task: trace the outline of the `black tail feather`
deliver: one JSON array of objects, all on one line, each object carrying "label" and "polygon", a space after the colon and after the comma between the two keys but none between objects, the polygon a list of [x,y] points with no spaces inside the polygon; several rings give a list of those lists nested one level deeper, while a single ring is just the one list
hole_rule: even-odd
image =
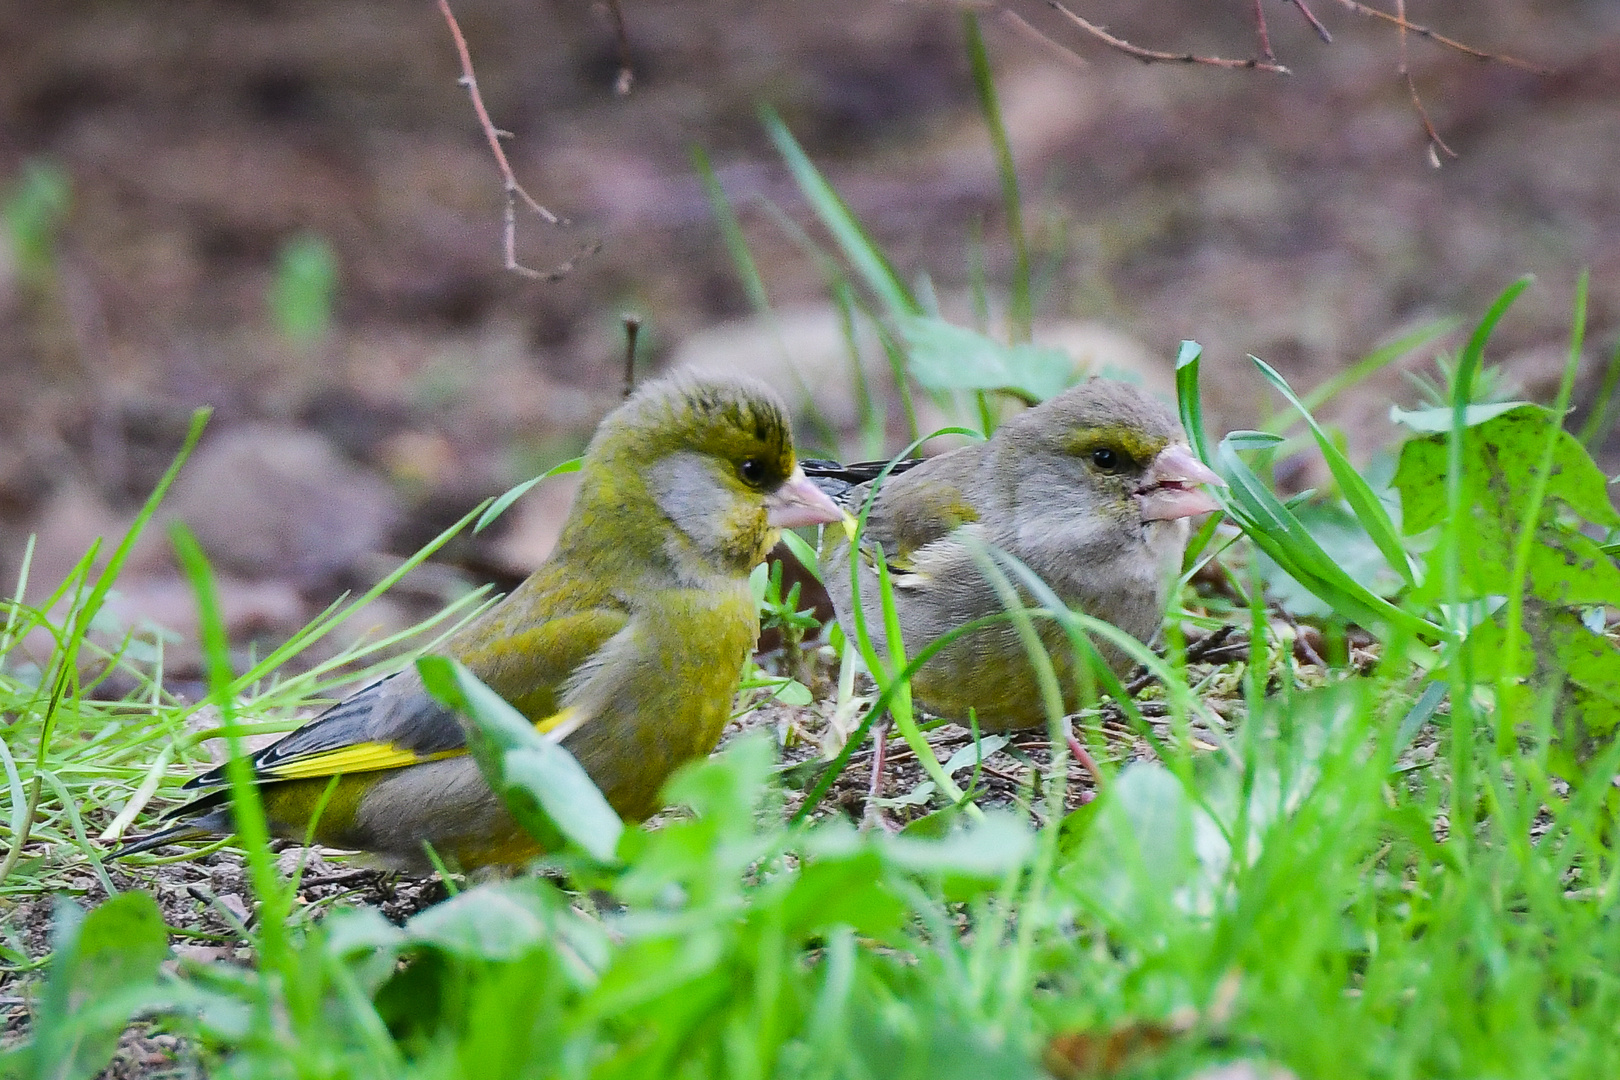
[{"label": "black tail feather", "polygon": [[166,819],[182,818],[187,819],[169,827],[150,834],[125,840],[117,850],[107,855],[104,861],[113,861],[129,855],[150,851],[160,847],[204,837],[216,837],[232,830],[228,807],[229,791],[218,790],[175,808],[164,815]]}]

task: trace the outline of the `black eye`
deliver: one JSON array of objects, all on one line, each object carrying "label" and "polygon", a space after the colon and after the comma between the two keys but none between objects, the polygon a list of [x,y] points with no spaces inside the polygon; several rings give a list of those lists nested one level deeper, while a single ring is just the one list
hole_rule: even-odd
[{"label": "black eye", "polygon": [[1109,473],[1117,471],[1123,466],[1122,456],[1114,449],[1107,447],[1094,448],[1090,453],[1090,460],[1097,469]]},{"label": "black eye", "polygon": [[760,486],[765,480],[765,466],[757,459],[750,458],[742,461],[738,467],[739,476],[748,484],[752,486]]}]

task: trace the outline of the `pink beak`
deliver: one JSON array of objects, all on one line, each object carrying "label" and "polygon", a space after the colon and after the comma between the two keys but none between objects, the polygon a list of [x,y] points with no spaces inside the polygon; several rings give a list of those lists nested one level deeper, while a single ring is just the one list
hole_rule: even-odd
[{"label": "pink beak", "polygon": [[765,498],[768,525],[779,528],[792,528],[841,521],[845,515],[829,496],[808,479],[801,468],[796,467],[794,473],[779,487]]},{"label": "pink beak", "polygon": [[1210,493],[1198,489],[1197,485],[1204,484],[1226,487],[1225,482],[1220,476],[1196,459],[1185,445],[1172,444],[1160,452],[1151,463],[1146,483],[1136,493],[1140,499],[1142,521],[1175,520],[1220,509],[1220,504]]}]

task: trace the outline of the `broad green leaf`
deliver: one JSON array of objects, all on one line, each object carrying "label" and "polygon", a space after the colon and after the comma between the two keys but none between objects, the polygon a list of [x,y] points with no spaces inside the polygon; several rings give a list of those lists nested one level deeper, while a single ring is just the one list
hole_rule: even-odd
[{"label": "broad green leaf", "polygon": [[549,899],[536,880],[487,883],[468,890],[411,917],[403,930],[408,941],[427,945],[466,959],[494,961],[516,960],[549,940],[556,915],[556,902]]},{"label": "broad green leaf", "polygon": [[106,1067],[134,1010],[154,1001],[158,968],[168,954],[167,931],[155,901],[146,892],[130,891],[116,895],[86,915],[67,899],[58,903],[54,933],[55,954],[29,1052],[34,1076],[68,1079],[92,1077]]},{"label": "broad green leaf", "polygon": [[329,955],[340,957],[381,949],[393,950],[406,940],[406,933],[385,918],[375,907],[341,908],[323,921],[324,945]]},{"label": "broad green leaf", "polygon": [[[1463,438],[1465,501],[1472,503],[1509,533],[1522,521],[1549,426],[1559,421],[1541,406],[1521,404],[1481,424],[1468,428]],[[1410,440],[1403,448],[1394,483],[1401,494],[1405,529],[1410,535],[1442,523],[1446,514],[1446,440],[1444,436]],[[1557,439],[1546,493],[1586,520],[1601,526],[1620,526],[1620,515],[1609,500],[1607,479],[1575,437],[1561,431]]]},{"label": "broad green leaf", "polygon": [[885,855],[892,865],[913,873],[972,879],[994,884],[1028,860],[1035,848],[1034,835],[1025,821],[1010,814],[992,811],[985,814],[982,821],[973,822],[939,840],[896,836],[889,839]]},{"label": "broad green leaf", "polygon": [[557,740],[538,733],[531,722],[459,663],[440,657],[419,658],[417,665],[425,685],[434,696],[467,718],[468,746],[487,782],[500,795],[515,819],[550,851],[562,842],[571,843],[601,863],[612,859],[624,825],[580,764]]},{"label": "broad green leaf", "polygon": [[[1554,607],[1620,603],[1620,569],[1600,546],[1563,519],[1568,512],[1605,528],[1620,525],[1620,515],[1609,500],[1606,479],[1576,438],[1562,429],[1557,417],[1542,407],[1525,405],[1463,432],[1461,450],[1465,543],[1458,545],[1460,583],[1472,598],[1504,594],[1512,577],[1514,545],[1533,502],[1540,459],[1550,433],[1554,440],[1551,467],[1527,568],[1527,593]],[[1414,533],[1438,526],[1449,516],[1447,435],[1411,440],[1404,446],[1394,483],[1401,493],[1406,530]]]},{"label": "broad green leaf", "polygon": [[665,796],[669,803],[687,805],[701,816],[715,819],[728,829],[752,831],[755,809],[774,769],[776,753],[774,740],[762,734],[751,734],[733,740],[719,756],[690,763],[677,770],[665,786]]},{"label": "broad green leaf", "polygon": [[923,388],[938,391],[1007,391],[1035,404],[1059,393],[1075,382],[1075,367],[1072,358],[1061,349],[1023,344],[1006,346],[976,331],[927,316],[911,316],[898,320],[909,351],[909,371]]},{"label": "broad green leaf", "polygon": [[814,697],[808,687],[794,679],[784,678],[775,681],[769,686],[772,701],[786,705],[802,707],[812,704]]},{"label": "broad green leaf", "polygon": [[1160,934],[1184,916],[1207,913],[1213,900],[1212,885],[1220,870],[1221,852],[1213,850],[1208,867],[1200,859],[1200,832],[1219,832],[1188,796],[1181,780],[1159,764],[1129,765],[1099,799],[1070,862],[1060,870],[1059,878],[1110,926],[1129,939]]},{"label": "broad green leaf", "polygon": [[[1390,412],[1390,421],[1424,434],[1446,433],[1452,429],[1453,411],[1450,407],[1438,407],[1410,410],[1392,406]],[[1531,404],[1523,401],[1510,401],[1470,405],[1464,410],[1464,426],[1471,428],[1485,423],[1507,413]]]},{"label": "broad green leaf", "polygon": [[965,769],[969,769],[998,752],[1008,743],[1009,739],[1005,735],[992,734],[984,736],[976,742],[971,742],[955,751],[943,767],[948,776]]},{"label": "broad green leaf", "polygon": [[1477,654],[1491,658],[1505,667],[1512,678],[1527,680],[1527,686],[1514,711],[1516,720],[1528,721],[1549,678],[1560,680],[1554,700],[1555,763],[1571,780],[1570,767],[1577,769],[1612,742],[1620,725],[1620,653],[1606,636],[1588,630],[1572,610],[1544,610],[1527,618],[1528,638],[1519,637],[1516,657],[1506,657],[1505,633],[1498,621],[1486,622],[1471,637]]},{"label": "broad green leaf", "polygon": [[846,925],[864,936],[887,937],[899,929],[906,914],[906,907],[884,883],[883,864],[879,852],[869,847],[847,858],[812,860],[802,866],[798,875],[779,902],[783,930],[798,939]]}]

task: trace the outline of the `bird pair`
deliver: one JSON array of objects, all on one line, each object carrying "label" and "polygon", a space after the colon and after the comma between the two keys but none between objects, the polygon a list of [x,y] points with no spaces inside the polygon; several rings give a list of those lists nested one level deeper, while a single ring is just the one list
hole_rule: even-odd
[{"label": "bird pair", "polygon": [[[584,454],[578,491],[552,557],[508,597],[452,636],[442,648],[574,754],[621,817],[638,821],[657,811],[660,788],[674,768],[714,750],[759,626],[747,579],[785,529],[844,520],[843,504],[859,510],[871,489],[863,474],[822,467],[813,481],[795,457],[785,409],[766,387],[738,379],[680,376],[647,384],[603,421]],[[952,627],[1003,607],[974,561],[975,545],[995,545],[1024,561],[1068,603],[1147,641],[1157,630],[1187,540],[1187,517],[1216,508],[1196,485],[1221,481],[1190,454],[1173,414],[1127,385],[1095,379],[1012,418],[991,439],[931,459],[881,481],[867,516],[864,537],[880,546],[891,573],[904,644],[913,651]],[[303,838],[323,801],[313,834],[322,845],[369,850],[395,866],[422,867],[426,844],[464,867],[520,864],[539,851],[477,771],[458,717],[428,693],[414,667],[365,687],[251,759],[272,834]],[[991,626],[960,638],[923,667],[912,684],[917,701],[943,716],[965,716],[971,706],[984,728],[1031,726],[1045,722],[1024,649],[1007,626]],[[223,766],[187,783],[207,792],[173,813],[180,823],[126,845],[120,855],[233,829]],[[852,614],[849,543],[842,530],[828,530],[826,581],[841,621]],[[882,627],[875,572],[858,582],[867,627]]]}]

